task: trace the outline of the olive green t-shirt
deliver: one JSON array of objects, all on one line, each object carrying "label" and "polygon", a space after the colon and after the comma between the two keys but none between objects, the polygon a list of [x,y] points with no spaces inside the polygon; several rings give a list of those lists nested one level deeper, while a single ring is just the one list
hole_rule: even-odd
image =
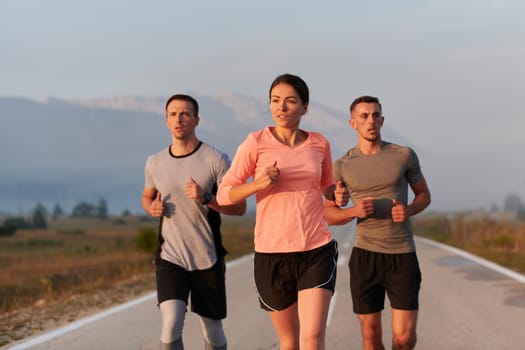
[{"label": "olive green t-shirt", "polygon": [[394,223],[391,214],[394,198],[406,205],[408,200],[408,183],[415,183],[423,179],[417,155],[411,148],[390,143],[383,141],[381,149],[378,153],[371,155],[364,155],[357,146],[351,149],[344,155],[335,161],[333,169],[335,181],[341,180],[349,190],[352,202],[355,206],[365,197],[374,197],[374,213],[369,217],[363,219],[357,218],[355,246],[370,251],[382,253],[404,253],[416,251],[410,222],[408,218],[402,223]]}]

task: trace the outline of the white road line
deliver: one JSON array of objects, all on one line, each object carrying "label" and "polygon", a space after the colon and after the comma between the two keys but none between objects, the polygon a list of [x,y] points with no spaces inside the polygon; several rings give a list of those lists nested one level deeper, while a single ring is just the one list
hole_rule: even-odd
[{"label": "white road line", "polygon": [[[30,338],[26,341],[8,348],[10,350],[24,350],[36,345],[41,344],[54,338],[60,336],[107,317],[111,315],[152,299],[156,298],[156,291],[155,291],[134,300],[121,304],[89,317],[81,319],[61,328],[39,335],[33,338]],[[253,260],[253,254],[249,254],[226,263],[227,268],[233,267],[245,263],[246,261]]]},{"label": "white road line", "polygon": [[425,243],[439,248],[461,256],[500,273],[518,281],[518,282],[525,283],[525,275],[519,273],[511,270],[479,257],[464,251],[457,248],[452,247],[445,244],[430,240],[419,236],[415,236],[415,241],[420,241]]},{"label": "white road line", "polygon": [[338,292],[334,293],[331,299],[330,306],[329,304],[329,309],[327,319],[327,327],[329,327],[331,323],[332,318],[336,303],[337,297],[337,293]]},{"label": "white road line", "polygon": [[113,314],[154,298],[156,297],[156,292],[153,292],[137,299],[131,301],[114,307],[94,315],[74,322],[66,326],[44,334],[31,338],[27,341],[9,348],[11,350],[18,350],[27,349],[33,346],[38,345],[54,338],[65,334],[86,325],[107,317]]},{"label": "white road line", "polygon": [[[330,325],[337,302],[337,298],[338,294],[337,290],[332,297],[329,308],[328,316],[327,321],[327,327],[331,326]],[[352,229],[350,229],[348,233],[345,237],[345,239],[341,244],[345,251],[351,249],[352,243],[354,238]],[[337,268],[343,268],[348,264],[349,255],[341,254],[341,250],[339,250],[339,255],[337,263]]]}]

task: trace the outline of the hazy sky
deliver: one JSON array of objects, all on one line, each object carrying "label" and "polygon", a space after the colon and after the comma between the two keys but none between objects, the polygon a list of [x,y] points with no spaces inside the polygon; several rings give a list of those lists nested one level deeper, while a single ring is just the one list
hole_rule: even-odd
[{"label": "hazy sky", "polygon": [[201,1],[1,0],[0,8],[0,96],[76,98],[121,95],[167,96],[179,90],[211,95],[227,91],[265,98],[270,81],[280,73],[289,72],[302,76],[311,87],[311,100],[345,113],[352,99],[365,93],[381,97],[388,126],[429,151],[448,156],[487,158],[490,167],[502,167],[501,183],[510,183],[506,177],[513,177],[512,187],[497,189],[501,192],[516,190],[525,194],[525,180],[516,186],[516,176],[525,179],[525,175],[514,168],[504,168],[505,164],[520,161],[525,127],[524,103],[525,97],[525,0],[357,1]]}]

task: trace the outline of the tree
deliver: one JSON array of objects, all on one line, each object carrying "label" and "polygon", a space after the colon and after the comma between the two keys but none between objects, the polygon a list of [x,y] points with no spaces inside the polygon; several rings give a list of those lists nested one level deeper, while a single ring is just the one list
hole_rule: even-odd
[{"label": "tree", "polygon": [[53,210],[52,219],[55,220],[59,217],[63,215],[63,211],[59,203],[56,203],[54,208]]},{"label": "tree", "polygon": [[504,211],[517,213],[521,207],[525,206],[524,205],[520,197],[516,194],[510,194],[506,196],[504,203]]},{"label": "tree", "polygon": [[497,205],[498,204],[492,203],[490,207],[490,211],[493,212],[499,212],[499,206]]},{"label": "tree", "polygon": [[94,205],[83,201],[82,201],[76,205],[73,209],[71,216],[74,217],[95,217],[96,215],[96,209]]},{"label": "tree", "polygon": [[17,229],[15,226],[4,223],[0,226],[0,237],[5,236],[11,236],[15,234]]},{"label": "tree", "polygon": [[38,229],[46,229],[47,227],[47,223],[46,219],[47,213],[47,209],[40,203],[38,203],[33,211],[32,220],[32,227]]},{"label": "tree", "polygon": [[104,220],[108,218],[108,214],[107,201],[103,198],[102,197],[99,201],[99,204],[97,210],[97,217],[100,219]]}]

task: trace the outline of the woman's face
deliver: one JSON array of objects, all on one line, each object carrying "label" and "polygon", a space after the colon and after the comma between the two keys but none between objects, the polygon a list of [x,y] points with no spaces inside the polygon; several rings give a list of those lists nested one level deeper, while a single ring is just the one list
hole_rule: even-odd
[{"label": "woman's face", "polygon": [[307,104],[304,104],[294,88],[290,85],[283,83],[277,85],[271,90],[270,97],[270,110],[276,126],[286,128],[298,128],[301,118],[306,112],[307,108]]}]

